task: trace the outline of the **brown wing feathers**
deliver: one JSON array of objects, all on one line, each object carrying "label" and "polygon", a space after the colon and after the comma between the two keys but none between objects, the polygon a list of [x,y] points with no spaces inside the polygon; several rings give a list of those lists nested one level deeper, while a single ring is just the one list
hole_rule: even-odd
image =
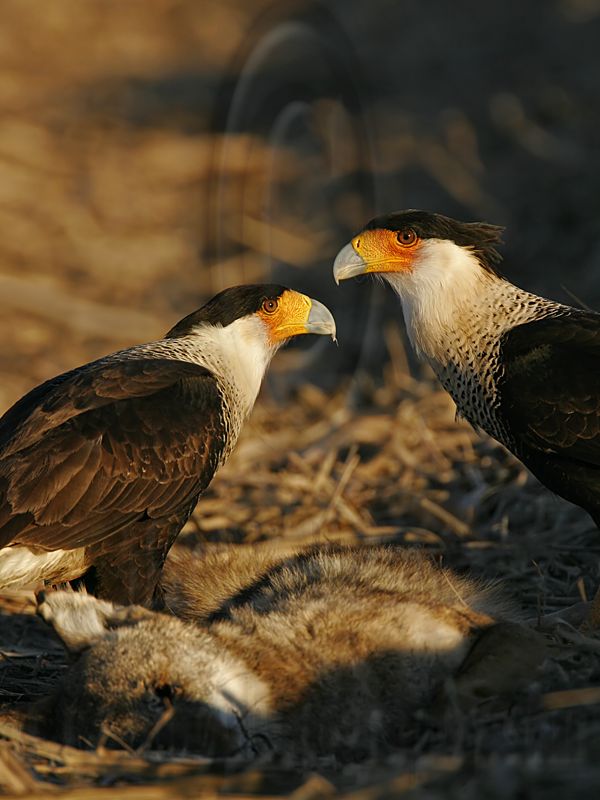
[{"label": "brown wing feathers", "polygon": [[546,319],[517,327],[506,336],[503,355],[505,374],[499,385],[502,399],[502,409],[513,433],[521,442],[545,452],[552,452],[600,466],[600,315],[580,311],[570,320],[563,317]]},{"label": "brown wing feathers", "polygon": [[583,311],[574,313],[572,320],[564,317],[542,320],[516,327],[505,338],[503,349],[504,376],[499,383],[501,409],[515,443],[515,452],[539,479],[551,489],[567,499],[585,508],[600,526],[600,368],[600,316]]},{"label": "brown wing feathers", "polygon": [[156,521],[146,519],[133,523],[130,527],[126,538],[120,533],[115,534],[90,548],[90,555],[95,566],[85,581],[87,588],[94,593],[109,598],[114,602],[125,604],[135,603],[146,605],[152,600],[160,602],[160,598],[153,597],[155,587],[168,551],[180,530],[193,510],[195,504],[193,501],[188,507],[180,510],[178,514]]},{"label": "brown wing feathers", "polygon": [[[101,543],[139,519],[181,513],[186,519],[197,497],[211,479],[225,443],[220,400],[215,381],[207,370],[190,363],[165,360],[136,360],[107,364],[100,362],[43,385],[24,398],[0,420],[0,541],[34,545],[46,549],[89,547]],[[135,533],[142,536],[143,525]]]},{"label": "brown wing feathers", "polygon": [[38,386],[16,403],[0,420],[0,458],[24,449],[41,438],[45,432],[57,428],[67,421],[92,409],[98,409],[117,401],[152,396],[160,391],[186,379],[212,378],[207,370],[197,364],[166,359],[138,358],[115,360],[109,358],[93,362],[80,369],[71,371]]}]

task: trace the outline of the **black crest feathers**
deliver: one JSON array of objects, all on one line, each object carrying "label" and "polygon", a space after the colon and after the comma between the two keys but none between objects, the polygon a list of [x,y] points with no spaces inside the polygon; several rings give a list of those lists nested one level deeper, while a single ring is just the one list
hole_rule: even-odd
[{"label": "black crest feathers", "polygon": [[462,222],[436,213],[417,210],[406,210],[378,217],[369,222],[365,229],[383,228],[395,231],[411,228],[422,239],[435,239],[450,240],[462,247],[470,249],[478,258],[483,268],[489,272],[498,275],[497,265],[501,262],[501,256],[496,248],[502,239],[503,228],[483,222]]},{"label": "black crest feathers", "polygon": [[166,334],[165,338],[174,338],[184,336],[190,333],[195,326],[203,324],[227,326],[237,319],[257,312],[265,299],[277,299],[286,291],[286,287],[276,284],[256,284],[231,287],[220,292],[199,309],[193,312],[180,321]]}]

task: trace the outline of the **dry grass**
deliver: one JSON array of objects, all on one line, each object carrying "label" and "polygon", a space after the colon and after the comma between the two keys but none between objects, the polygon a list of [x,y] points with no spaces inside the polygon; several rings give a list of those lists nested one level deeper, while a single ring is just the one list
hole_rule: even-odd
[{"label": "dry grass", "polygon": [[80,798],[118,790],[119,796],[144,798],[217,794],[285,794],[295,790],[299,797],[328,797],[338,793],[358,798],[395,797],[477,797],[493,785],[498,797],[514,797],[515,785],[568,791],[600,786],[600,771],[593,763],[599,737],[600,637],[581,629],[582,599],[598,583],[598,537],[586,515],[542,489],[507,452],[454,419],[453,404],[433,384],[390,369],[383,384],[362,400],[360,408],[350,408],[351,387],[328,396],[312,386],[303,386],[294,400],[281,406],[264,397],[232,458],[216,478],[181,537],[187,546],[208,546],[207,541],[252,542],[271,538],[286,542],[332,540],[348,542],[393,541],[426,548],[444,563],[499,581],[530,622],[547,633],[550,655],[540,675],[531,675],[531,687],[508,708],[488,703],[445,727],[433,726],[426,719],[414,732],[412,745],[384,760],[342,766],[326,760],[308,765],[245,764],[151,751],[75,750],[24,734],[14,722],[28,703],[44,695],[66,667],[63,653],[41,621],[33,616],[33,599],[19,594],[3,597],[3,645],[0,682],[5,711],[0,731],[0,783],[7,794],[35,796],[46,791]]}]

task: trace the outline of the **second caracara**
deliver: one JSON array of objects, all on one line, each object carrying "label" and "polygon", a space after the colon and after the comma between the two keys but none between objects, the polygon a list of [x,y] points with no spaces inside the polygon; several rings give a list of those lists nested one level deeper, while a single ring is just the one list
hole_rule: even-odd
[{"label": "second caracara", "polygon": [[277,284],[239,286],[225,290],[174,326],[164,339],[123,350],[49,380],[24,396],[0,420],[0,587],[63,583],[82,577],[88,589],[100,596],[118,603],[150,604],[167,552],[220,465],[227,459],[255,402],[264,375],[274,353],[288,338],[307,333],[335,335],[335,321],[325,305]]},{"label": "second caracara", "polygon": [[586,509],[600,528],[600,314],[567,306],[529,293],[509,283],[498,273],[500,228],[482,223],[464,223],[433,213],[409,210],[374,219],[338,253],[334,266],[335,281],[373,272],[385,279],[400,296],[409,337],[415,349],[427,359],[463,417],[504,444],[551,490]]}]

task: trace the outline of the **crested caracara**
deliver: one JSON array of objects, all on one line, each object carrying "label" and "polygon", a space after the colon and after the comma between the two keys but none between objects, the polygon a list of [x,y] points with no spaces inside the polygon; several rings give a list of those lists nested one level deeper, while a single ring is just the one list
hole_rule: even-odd
[{"label": "crested caracara", "polygon": [[238,286],[221,292],[200,309],[178,322],[163,339],[117,352],[49,380],[28,393],[0,418],[0,587],[53,584],[82,578],[89,591],[114,602],[150,604],[166,554],[220,465],[227,459],[251,410],[271,358],[286,340],[302,333],[335,334],[334,318],[324,305],[306,296],[276,284]]},{"label": "crested caracara", "polygon": [[516,287],[501,276],[497,267],[500,257],[496,249],[502,229],[485,223],[463,223],[432,212],[409,210],[375,218],[338,253],[333,269],[336,282],[371,272],[386,280],[399,295],[410,340],[417,352],[426,358],[455,402],[459,413],[477,428],[481,428],[506,446],[551,490],[585,509],[600,528],[600,314],[548,300]]}]

